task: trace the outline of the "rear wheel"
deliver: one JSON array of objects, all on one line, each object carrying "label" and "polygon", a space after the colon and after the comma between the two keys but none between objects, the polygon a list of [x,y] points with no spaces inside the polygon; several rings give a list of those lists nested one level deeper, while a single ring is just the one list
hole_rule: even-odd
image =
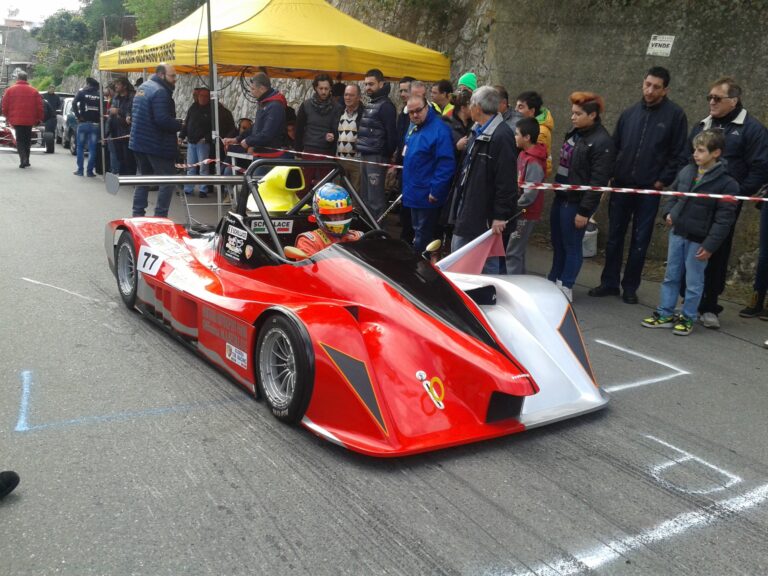
[{"label": "rear wheel", "polygon": [[131,233],[127,231],[123,231],[117,244],[116,249],[116,274],[118,287],[121,298],[126,306],[130,309],[134,308],[136,302],[138,273],[136,263],[136,254],[133,237]]},{"label": "rear wheel", "polygon": [[55,149],[55,137],[53,132],[43,132],[43,142],[45,147],[46,153],[54,153]]},{"label": "rear wheel", "polygon": [[274,416],[280,420],[291,423],[299,422],[306,412],[312,392],[314,375],[311,358],[311,347],[298,327],[289,319],[282,315],[276,314],[267,319],[259,333],[256,348],[257,373],[260,389]]}]

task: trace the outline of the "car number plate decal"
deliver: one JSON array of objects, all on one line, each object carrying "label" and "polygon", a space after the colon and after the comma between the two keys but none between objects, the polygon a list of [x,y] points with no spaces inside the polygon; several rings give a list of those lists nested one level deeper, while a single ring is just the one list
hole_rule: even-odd
[{"label": "car number plate decal", "polygon": [[226,358],[237,365],[247,370],[247,361],[248,357],[245,352],[227,342],[226,345]]},{"label": "car number plate decal", "polygon": [[142,246],[139,253],[137,267],[138,271],[153,277],[157,275],[164,261],[164,258],[146,246]]}]

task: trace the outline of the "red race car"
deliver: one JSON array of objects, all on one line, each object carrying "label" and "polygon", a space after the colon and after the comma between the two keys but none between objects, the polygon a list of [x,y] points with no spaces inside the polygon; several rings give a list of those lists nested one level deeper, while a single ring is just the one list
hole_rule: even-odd
[{"label": "red race car", "polygon": [[[358,452],[376,456],[401,456],[506,435],[601,408],[607,401],[594,379],[574,314],[557,287],[539,278],[486,277],[445,273],[402,241],[391,238],[377,223],[352,187],[348,186],[355,209],[352,228],[365,232],[358,241],[334,244],[309,257],[292,247],[299,233],[316,228],[304,209],[313,200],[311,192],[286,211],[270,213],[258,188],[267,188],[267,180],[301,178],[299,167],[324,163],[260,160],[249,167],[237,209],[224,216],[214,232],[194,233],[165,218],[135,218],[112,221],[106,227],[105,247],[123,302],[163,326],[258,397],[262,397],[279,420],[301,424],[322,438]],[[278,165],[265,180],[252,177],[257,167]],[[344,172],[335,163],[331,172],[318,186]]]}]

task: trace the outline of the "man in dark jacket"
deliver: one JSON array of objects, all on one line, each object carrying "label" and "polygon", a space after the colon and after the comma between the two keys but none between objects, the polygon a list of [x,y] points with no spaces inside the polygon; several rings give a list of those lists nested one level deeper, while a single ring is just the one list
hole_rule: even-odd
[{"label": "man in dark jacket", "polygon": [[119,77],[114,81],[115,92],[110,105],[107,122],[108,147],[110,152],[110,171],[116,174],[130,175],[136,173],[136,165],[134,157],[128,147],[128,138],[130,134],[130,119],[135,91],[127,77]]},{"label": "man in dark jacket", "polygon": [[[181,127],[181,123],[176,117],[175,104],[172,97],[176,82],[176,72],[173,66],[166,64],[159,64],[153,77],[142,84],[134,97],[131,119],[131,127],[129,147],[134,153],[137,161],[138,171],[141,175],[174,175],[177,152],[177,134]],[[175,186],[170,184],[160,187],[154,215],[158,217],[167,217]],[[133,216],[144,216],[148,201],[148,186],[137,186],[134,191]]]},{"label": "man in dark jacket", "polygon": [[366,72],[364,83],[366,93],[370,99],[364,110],[358,132],[358,150],[364,163],[361,170],[361,196],[375,217],[379,217],[386,210],[385,187],[385,167],[377,164],[390,162],[397,147],[397,131],[396,122],[397,112],[394,105],[389,98],[390,84],[384,81],[383,73],[376,68]]},{"label": "man in dark jacket", "polygon": [[250,132],[244,135],[224,139],[224,144],[228,146],[238,144],[247,149],[257,157],[268,158],[277,158],[282,157],[286,154],[278,150],[286,146],[286,111],[287,103],[285,98],[282,94],[271,87],[271,81],[265,73],[258,73],[251,78],[250,94],[257,99],[257,112],[255,121]]},{"label": "man in dark jacket", "polygon": [[[312,85],[315,93],[300,105],[297,114],[295,146],[297,151],[302,151],[308,154],[334,155],[337,134],[338,120],[343,108],[331,97],[332,79],[326,74],[318,74],[314,79]],[[307,188],[311,188],[318,181],[328,173],[328,168],[312,168],[303,169]],[[309,156],[305,154],[305,158],[310,160],[314,159],[321,160],[322,158]]]},{"label": "man in dark jacket", "polygon": [[[704,130],[713,128],[722,130],[726,141],[723,157],[727,171],[739,184],[740,195],[751,196],[768,180],[768,137],[765,127],[743,107],[741,99],[741,89],[733,78],[726,77],[718,80],[710,87],[708,95],[710,115],[697,124],[692,130],[689,139],[691,143],[696,135]],[[724,291],[736,221],[742,205],[738,204],[733,224],[727,237],[712,255],[705,273],[704,293],[699,306],[702,324],[706,327],[716,329],[720,327],[718,315],[724,308],[718,304],[719,295]],[[688,150],[693,150],[692,143]]]},{"label": "man in dark jacket", "polygon": [[[667,97],[670,79],[669,71],[662,67],[652,67],[643,80],[641,101],[623,111],[619,119],[613,136],[617,153],[614,175],[614,185],[618,187],[661,190],[671,184],[677,173],[688,162],[687,135],[687,119],[684,111]],[[629,251],[621,285],[623,289],[623,301],[635,305],[638,301],[636,293],[640,283],[647,250],[651,240],[660,197],[636,194],[612,193],[609,202],[609,227],[604,268],[600,285],[590,290],[588,295],[598,297],[619,294],[625,235],[631,221],[632,225]]]},{"label": "man in dark jacket", "polygon": [[101,131],[100,122],[101,118],[100,103],[101,96],[99,83],[94,78],[88,77],[86,81],[86,86],[77,93],[72,104],[72,108],[77,119],[77,168],[73,175],[84,176],[84,157],[85,149],[87,145],[89,156],[86,173],[87,177],[95,177],[94,169],[96,164],[97,146]]},{"label": "man in dark jacket", "polygon": [[[210,91],[205,87],[198,87],[193,90],[193,102],[188,110],[179,135],[180,140],[187,139],[187,154],[186,161],[190,166],[187,170],[187,175],[193,176],[198,174],[206,176],[210,174],[210,165],[204,162],[211,156],[212,136],[212,127],[210,97]],[[194,185],[188,184],[183,187],[184,194],[193,195]],[[201,198],[207,197],[208,187],[201,184],[199,193]]]},{"label": "man in dark jacket", "polygon": [[31,135],[32,127],[42,122],[44,117],[43,100],[38,91],[28,84],[26,72],[18,71],[16,83],[5,91],[2,101],[2,113],[10,125],[14,127],[18,154],[20,159],[20,168],[30,167],[29,158],[31,143]]},{"label": "man in dark jacket", "polygon": [[312,85],[315,93],[302,103],[298,110],[297,116],[295,145],[297,151],[330,155],[334,155],[336,125],[341,109],[331,97],[331,89],[332,79],[326,74],[319,74],[314,79]]},{"label": "man in dark jacket", "polygon": [[[454,182],[450,221],[454,225],[451,249],[455,251],[490,229],[496,234],[501,234],[515,211],[518,193],[516,168],[517,152],[514,134],[498,112],[500,95],[492,86],[483,86],[473,93],[470,102],[470,111],[475,124],[457,175]],[[497,257],[488,258],[483,273],[498,274],[500,264]]]}]

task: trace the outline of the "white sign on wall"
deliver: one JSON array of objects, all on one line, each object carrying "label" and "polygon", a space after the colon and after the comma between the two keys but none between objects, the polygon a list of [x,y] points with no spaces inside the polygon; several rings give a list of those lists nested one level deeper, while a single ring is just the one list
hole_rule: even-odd
[{"label": "white sign on wall", "polygon": [[675,38],[673,35],[654,35],[651,36],[646,55],[669,57]]}]

